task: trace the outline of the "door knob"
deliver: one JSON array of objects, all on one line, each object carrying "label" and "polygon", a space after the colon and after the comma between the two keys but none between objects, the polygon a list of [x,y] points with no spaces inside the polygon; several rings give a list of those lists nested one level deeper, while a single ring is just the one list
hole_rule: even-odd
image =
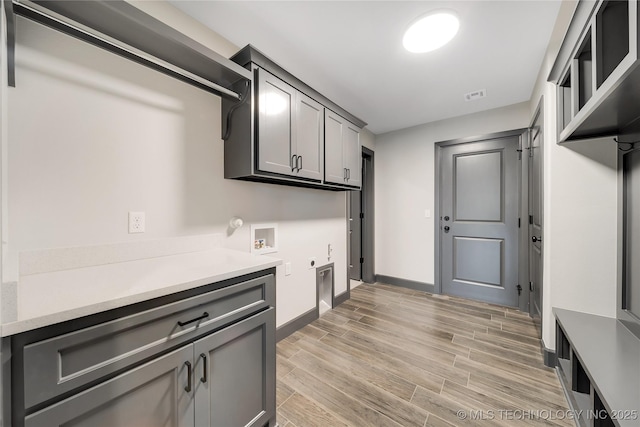
[{"label": "door knob", "polygon": [[449,221],[450,217],[448,216],[444,216],[444,220],[447,221]]},{"label": "door knob", "polygon": [[532,242],[542,242],[542,238],[541,237],[533,236],[532,237]]},{"label": "door knob", "polygon": [[448,233],[450,231],[450,227],[448,226],[444,226],[444,228],[443,228],[445,233]]}]

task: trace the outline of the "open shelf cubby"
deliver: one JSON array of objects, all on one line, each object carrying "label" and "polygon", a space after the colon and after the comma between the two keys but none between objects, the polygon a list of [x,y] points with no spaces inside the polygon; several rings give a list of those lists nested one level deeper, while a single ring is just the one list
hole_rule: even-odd
[{"label": "open shelf cubby", "polygon": [[560,108],[559,114],[561,115],[560,120],[561,125],[563,130],[570,123],[573,117],[572,110],[572,101],[571,78],[571,74],[570,69],[559,86],[560,89],[558,94],[559,98],[559,102]]},{"label": "open shelf cubby", "polygon": [[603,3],[596,17],[597,39],[596,43],[598,55],[597,68],[597,87],[600,87],[622,61],[629,52],[629,0],[611,0]]},{"label": "open shelf cubby", "polygon": [[578,109],[581,110],[593,95],[593,74],[592,69],[593,65],[592,60],[592,42],[591,31],[589,31],[584,39],[580,48],[577,53],[575,60],[576,61],[575,68],[577,72],[578,98]]}]

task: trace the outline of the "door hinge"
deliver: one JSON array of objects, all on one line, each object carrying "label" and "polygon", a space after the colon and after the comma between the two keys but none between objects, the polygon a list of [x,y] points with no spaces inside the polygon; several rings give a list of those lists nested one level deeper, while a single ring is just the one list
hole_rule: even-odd
[{"label": "door hinge", "polygon": [[529,224],[532,225],[533,223],[533,216],[531,215],[529,215]]},{"label": "door hinge", "polygon": [[360,214],[360,219],[364,219],[364,214],[362,211]]},{"label": "door hinge", "polygon": [[534,290],[533,286],[533,282],[529,282],[529,288],[532,293]]},{"label": "door hinge", "polygon": [[520,296],[522,291],[522,288],[520,284],[517,285],[518,296]]},{"label": "door hinge", "polygon": [[521,218],[518,218],[518,228],[521,228]]},{"label": "door hinge", "polygon": [[518,160],[522,160],[522,154],[523,150],[522,149],[518,149],[516,150],[518,154]]},{"label": "door hinge", "polygon": [[360,263],[363,264],[364,262],[364,258],[361,257],[360,259]]}]

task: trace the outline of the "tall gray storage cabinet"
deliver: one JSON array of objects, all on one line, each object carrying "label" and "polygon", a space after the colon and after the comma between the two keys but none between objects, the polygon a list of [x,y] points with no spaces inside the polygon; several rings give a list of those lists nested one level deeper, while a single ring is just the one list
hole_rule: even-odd
[{"label": "tall gray storage cabinet", "polygon": [[268,271],[207,286],[198,294],[180,298],[173,297],[157,306],[123,316],[114,313],[111,320],[67,332],[58,328],[22,334],[13,340],[14,361],[12,368],[13,425],[33,427],[69,426],[88,427],[165,426],[169,427],[242,426],[258,427],[275,426],[275,271]]}]

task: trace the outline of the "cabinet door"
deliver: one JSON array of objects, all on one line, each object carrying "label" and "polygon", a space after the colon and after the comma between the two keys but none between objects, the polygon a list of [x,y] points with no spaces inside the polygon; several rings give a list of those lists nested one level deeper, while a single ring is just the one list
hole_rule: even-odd
[{"label": "cabinet door", "polygon": [[295,154],[292,149],[292,142],[291,127],[293,120],[296,90],[276,77],[259,68],[258,77],[257,124],[258,132],[257,165],[259,170],[286,175],[295,175],[292,165],[292,158]]},{"label": "cabinet door", "polygon": [[194,412],[192,395],[184,389],[188,386],[187,362],[192,363],[193,353],[193,345],[189,345],[138,367],[107,381],[26,417],[25,427],[51,427],[55,426],[76,427],[112,427],[116,426],[129,427],[151,426],[158,427],[194,427]]},{"label": "cabinet door", "polygon": [[244,426],[261,427],[270,422],[275,422],[275,308],[270,309],[204,338],[194,343],[196,390],[195,399],[195,426]]},{"label": "cabinet door", "polygon": [[331,111],[325,109],[325,181],[333,183],[344,184],[346,180],[346,167],[344,163],[343,133],[344,119]]},{"label": "cabinet door", "polygon": [[343,138],[344,148],[345,166],[347,169],[347,185],[361,187],[361,175],[362,159],[360,139],[360,129],[347,121],[343,126]]},{"label": "cabinet door", "polygon": [[296,109],[294,139],[295,151],[299,159],[297,176],[318,180],[322,180],[323,176],[324,120],[324,107],[320,104],[298,91],[296,101]]}]

